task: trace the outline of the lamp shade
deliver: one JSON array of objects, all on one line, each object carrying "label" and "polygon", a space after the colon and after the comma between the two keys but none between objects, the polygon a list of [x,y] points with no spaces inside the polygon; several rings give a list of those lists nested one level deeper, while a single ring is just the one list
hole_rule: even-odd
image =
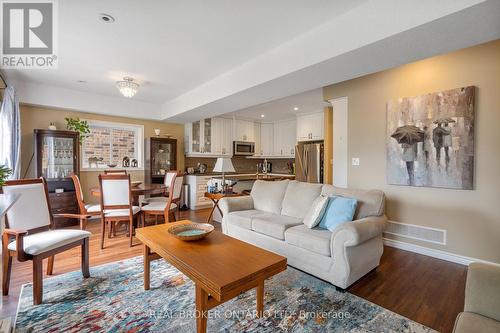
[{"label": "lamp shade", "polygon": [[214,167],[213,172],[235,172],[235,171],[234,167],[230,158],[218,158]]}]

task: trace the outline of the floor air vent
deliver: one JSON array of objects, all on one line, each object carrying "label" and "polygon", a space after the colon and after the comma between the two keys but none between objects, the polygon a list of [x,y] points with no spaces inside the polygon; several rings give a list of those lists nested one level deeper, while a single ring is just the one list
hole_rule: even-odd
[{"label": "floor air vent", "polygon": [[424,241],[437,244],[446,245],[446,230],[428,227],[410,224],[401,223],[392,221],[388,221],[387,226],[385,233],[404,237],[412,239]]}]

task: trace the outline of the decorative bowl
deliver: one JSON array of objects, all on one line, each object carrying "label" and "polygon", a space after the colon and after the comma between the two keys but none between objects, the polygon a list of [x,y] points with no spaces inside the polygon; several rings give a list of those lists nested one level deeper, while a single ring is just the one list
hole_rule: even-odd
[{"label": "decorative bowl", "polygon": [[133,187],[137,187],[142,184],[142,181],[131,181],[131,186]]},{"label": "decorative bowl", "polygon": [[107,166],[110,168],[114,168],[118,165],[116,164],[108,164]]},{"label": "decorative bowl", "polygon": [[171,235],[181,240],[186,241],[192,241],[199,240],[206,237],[209,234],[215,229],[213,225],[204,223],[193,223],[189,224],[171,227],[168,231]]}]

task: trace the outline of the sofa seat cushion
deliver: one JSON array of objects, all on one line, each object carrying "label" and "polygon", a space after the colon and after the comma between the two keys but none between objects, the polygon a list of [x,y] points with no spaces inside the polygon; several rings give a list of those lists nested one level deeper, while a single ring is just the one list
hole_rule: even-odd
[{"label": "sofa seat cushion", "polygon": [[294,181],[290,181],[287,188],[283,199],[282,206],[281,215],[284,215],[304,219],[315,199],[318,198],[322,190],[322,184],[317,184]]},{"label": "sofa seat cushion", "polygon": [[491,333],[496,333],[500,332],[500,322],[495,320],[475,313],[469,312],[463,312],[458,315],[456,320],[454,329],[453,333],[468,333],[472,332]]},{"label": "sofa seat cushion", "polygon": [[[46,231],[25,236],[23,239],[23,245],[25,253],[32,255],[37,255],[63,246],[82,239],[90,237],[91,233],[87,231],[70,229],[58,229],[54,230]],[[16,241],[14,240],[8,244],[8,250],[16,251]]]},{"label": "sofa seat cushion", "polygon": [[324,256],[331,256],[331,248],[330,243],[332,232],[317,227],[312,229],[309,228],[305,225],[299,225],[287,229],[285,232],[285,239],[286,243],[299,247]]},{"label": "sofa seat cushion", "polygon": [[302,219],[295,218],[286,216],[267,213],[262,213],[257,215],[252,218],[252,230],[259,233],[278,239],[283,240],[285,239],[285,231],[289,228],[298,225],[302,224]]},{"label": "sofa seat cushion", "polygon": [[258,215],[261,214],[266,214],[262,212],[257,210],[244,210],[242,211],[236,211],[228,213],[227,222],[229,224],[237,226],[245,229],[252,230],[252,221],[253,217]]}]

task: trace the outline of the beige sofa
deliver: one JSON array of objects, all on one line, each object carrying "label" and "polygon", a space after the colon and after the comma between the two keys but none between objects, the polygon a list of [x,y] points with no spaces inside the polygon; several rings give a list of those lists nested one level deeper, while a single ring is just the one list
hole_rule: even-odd
[{"label": "beige sofa", "polygon": [[[382,234],[386,221],[384,214],[384,205],[385,197],[383,192],[375,190],[368,191],[337,188],[331,185],[315,184],[287,180],[273,182],[255,181],[250,196],[244,197],[225,198],[219,203],[223,213],[222,227],[223,233],[287,257],[289,265],[309,273],[342,288],[346,288],[370,271],[378,266],[383,251]],[[332,232],[317,227],[312,229],[307,228],[302,222],[314,200],[321,194],[351,197],[358,199],[358,205],[354,220],[338,227]]]},{"label": "beige sofa", "polygon": [[500,265],[493,264],[473,263],[469,265],[465,293],[465,302],[464,311],[457,316],[454,329],[454,333],[469,333],[473,332],[490,333],[500,333]]}]

